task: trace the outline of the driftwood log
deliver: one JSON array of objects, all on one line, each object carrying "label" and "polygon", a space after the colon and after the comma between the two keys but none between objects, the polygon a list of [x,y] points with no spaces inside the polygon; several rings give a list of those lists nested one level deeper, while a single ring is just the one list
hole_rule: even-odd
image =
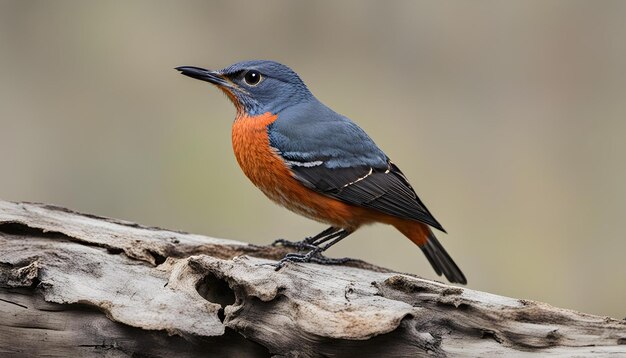
[{"label": "driftwood log", "polygon": [[505,297],[444,284],[394,272],[359,261],[343,266],[326,266],[290,263],[278,271],[266,264],[286,253],[282,247],[261,247],[245,243],[140,226],[134,223],[82,214],[47,205],[0,201],[0,357],[56,356],[63,357],[171,357],[207,356],[250,357],[286,356],[291,357],[442,357],[535,356],[626,357],[626,322],[553,307],[543,303]]}]

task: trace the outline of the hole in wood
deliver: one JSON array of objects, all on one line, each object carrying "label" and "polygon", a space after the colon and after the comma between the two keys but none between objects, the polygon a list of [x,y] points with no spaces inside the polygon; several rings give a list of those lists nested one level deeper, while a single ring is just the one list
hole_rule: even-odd
[{"label": "hole in wood", "polygon": [[150,250],[148,251],[150,254],[154,259],[155,263],[157,266],[160,265],[166,261],[167,257],[160,254],[160,253]]},{"label": "hole in wood", "polygon": [[206,300],[211,302],[220,304],[222,308],[219,310],[218,315],[219,319],[223,322],[225,317],[224,313],[224,309],[226,306],[234,304],[236,299],[234,291],[231,289],[226,281],[218,278],[212,274],[208,274],[196,284],[196,290]]}]

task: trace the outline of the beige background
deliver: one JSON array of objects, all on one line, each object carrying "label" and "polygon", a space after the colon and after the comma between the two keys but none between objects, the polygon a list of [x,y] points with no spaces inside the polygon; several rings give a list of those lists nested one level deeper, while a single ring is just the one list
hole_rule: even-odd
[{"label": "beige background", "polygon": [[[205,84],[179,75],[173,68],[184,64],[220,68],[237,61],[258,58],[274,59],[294,67],[320,100],[359,123],[404,171],[420,195],[450,233],[439,237],[470,279],[468,287],[621,318],[626,317],[626,1],[363,2],[247,1],[194,2],[186,1],[19,1],[0,1],[0,199],[48,202],[87,212],[220,237],[267,244],[279,236],[296,240],[325,228],[271,204],[239,171],[230,147],[230,127],[235,110],[222,94]],[[390,227],[366,227],[332,249],[330,256],[349,256],[430,278],[436,277],[419,249]]]}]

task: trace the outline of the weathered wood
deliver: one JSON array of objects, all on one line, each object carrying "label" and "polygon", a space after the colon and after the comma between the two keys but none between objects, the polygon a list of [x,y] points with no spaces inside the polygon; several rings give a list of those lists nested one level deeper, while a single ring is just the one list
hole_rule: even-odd
[{"label": "weathered wood", "polygon": [[304,357],[341,356],[524,356],[598,357],[626,355],[626,322],[553,307],[543,303],[504,297],[444,284],[394,272],[359,261],[347,266],[322,266],[314,264],[289,264],[278,272],[266,264],[283,255],[285,250],[279,247],[261,247],[239,242],[146,227],[127,222],[81,214],[53,206],[0,201],[0,356],[193,356],[266,357],[271,355]]}]

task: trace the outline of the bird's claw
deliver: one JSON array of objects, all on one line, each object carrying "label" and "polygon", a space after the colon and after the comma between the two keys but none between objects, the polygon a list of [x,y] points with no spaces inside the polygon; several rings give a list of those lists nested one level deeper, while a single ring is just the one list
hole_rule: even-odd
[{"label": "bird's claw", "polygon": [[353,261],[353,259],[347,257],[341,258],[330,258],[326,257],[321,254],[320,254],[312,257],[311,256],[310,262],[311,262],[324,265],[339,265],[344,264],[348,262]]},{"label": "bird's claw", "polygon": [[287,254],[280,260],[275,264],[276,268],[275,269],[277,272],[281,268],[288,262],[306,263],[311,261],[313,257],[316,253],[320,252],[319,248],[315,247],[315,248],[311,250],[305,254],[297,253],[291,253]]},{"label": "bird's claw", "polygon": [[280,270],[287,262],[305,263],[309,263],[309,262],[326,265],[338,265],[346,263],[353,260],[349,258],[329,258],[322,255],[322,251],[319,247],[315,247],[315,248],[304,254],[300,253],[291,253],[287,254],[280,260],[276,263],[267,265],[274,266],[276,271]]},{"label": "bird's claw", "polygon": [[297,249],[299,251],[310,250],[314,250],[318,247],[317,246],[310,244],[310,242],[306,239],[302,241],[295,242],[284,239],[277,239],[270,245],[273,246],[277,246],[279,245],[285,247]]}]

